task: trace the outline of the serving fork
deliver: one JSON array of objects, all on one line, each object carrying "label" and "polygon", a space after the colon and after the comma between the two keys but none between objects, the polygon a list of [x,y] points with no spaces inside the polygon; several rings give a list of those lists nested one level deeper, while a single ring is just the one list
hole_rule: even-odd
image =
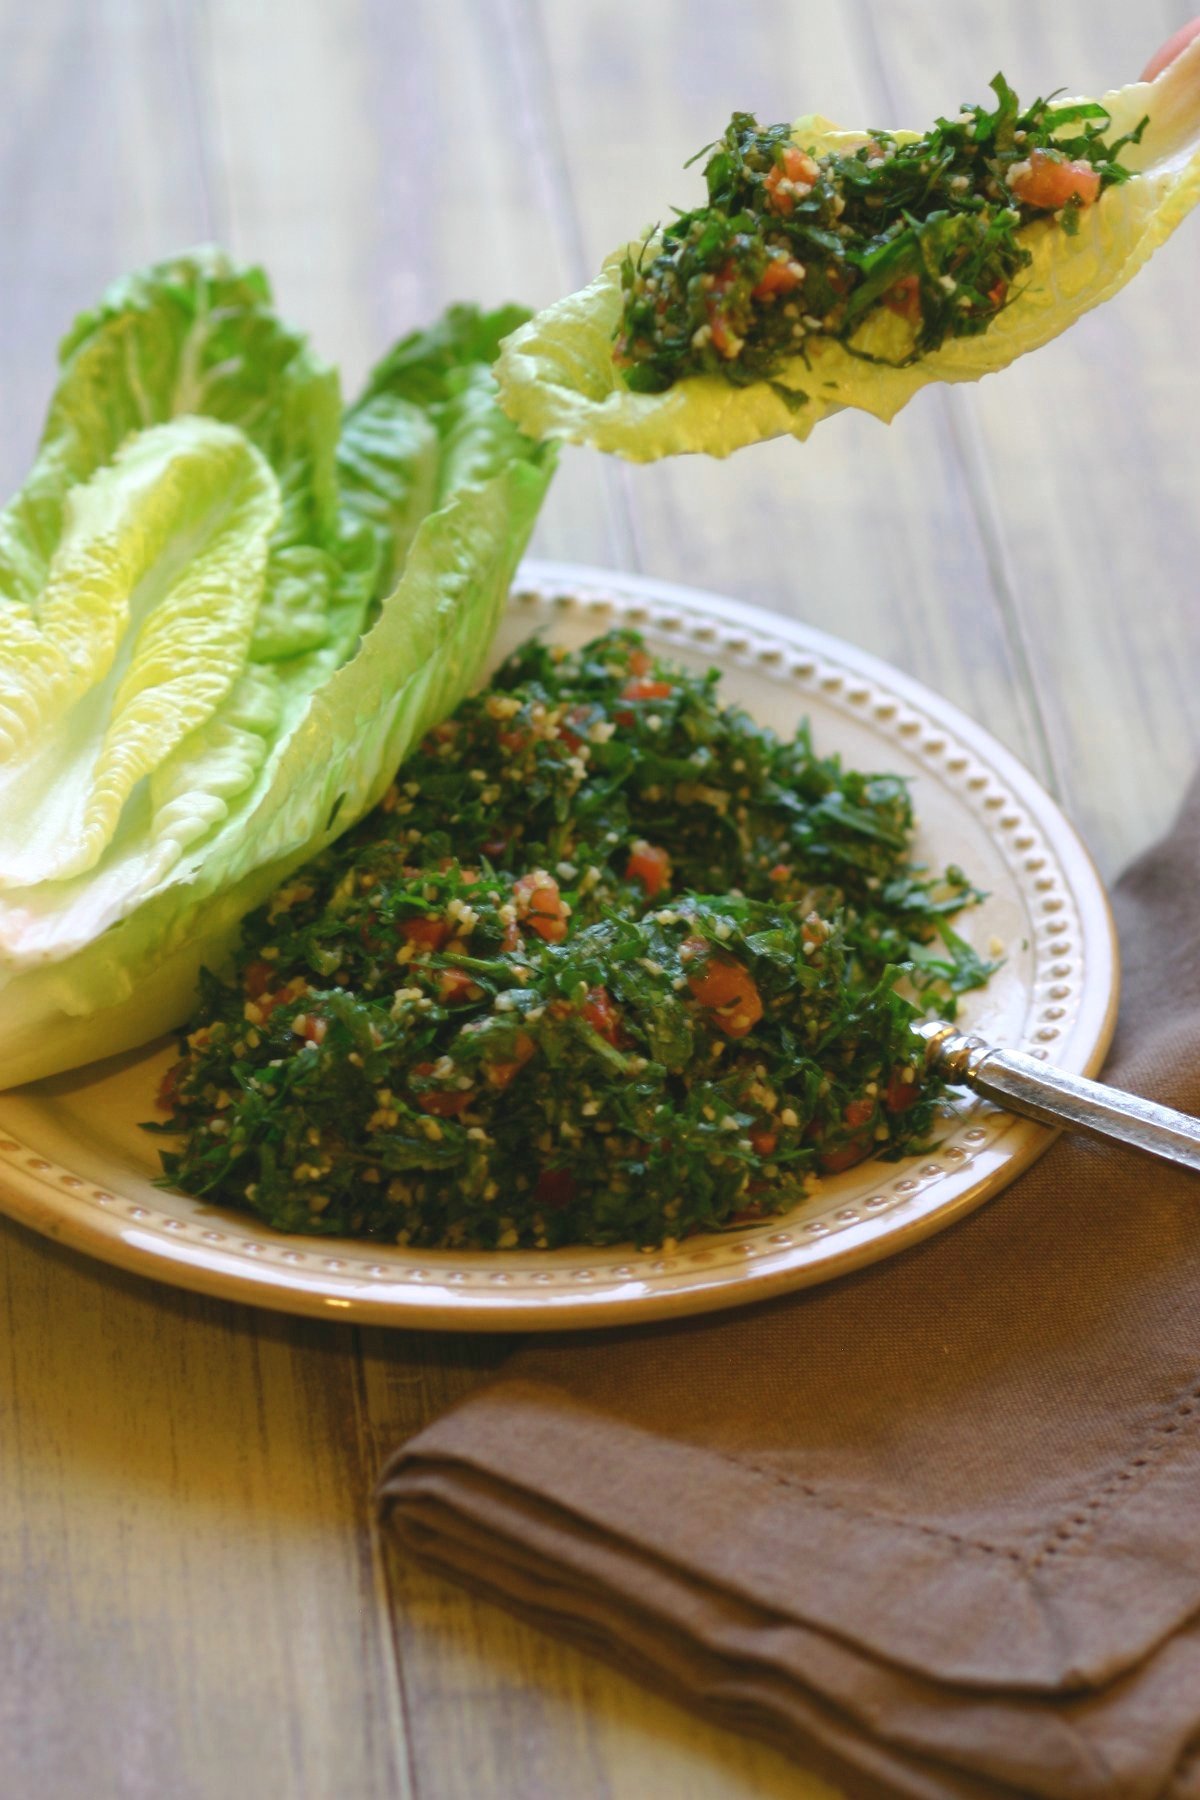
[{"label": "serving fork", "polygon": [[943,1021],[931,1021],[913,1027],[925,1044],[926,1067],[954,1086],[962,1086],[1002,1108],[1049,1125],[1121,1142],[1160,1158],[1200,1172],[1200,1120],[1131,1093],[1046,1064],[1025,1052],[988,1043],[985,1039]]}]

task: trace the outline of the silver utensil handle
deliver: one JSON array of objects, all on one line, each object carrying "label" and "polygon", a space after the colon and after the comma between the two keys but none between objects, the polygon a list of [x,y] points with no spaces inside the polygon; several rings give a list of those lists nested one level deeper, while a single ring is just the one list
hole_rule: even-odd
[{"label": "silver utensil handle", "polygon": [[916,1027],[926,1041],[928,1065],[951,1083],[964,1086],[1000,1106],[1042,1122],[1117,1141],[1200,1172],[1200,1120],[1087,1078],[1059,1070],[1019,1051],[998,1047],[944,1023]]}]

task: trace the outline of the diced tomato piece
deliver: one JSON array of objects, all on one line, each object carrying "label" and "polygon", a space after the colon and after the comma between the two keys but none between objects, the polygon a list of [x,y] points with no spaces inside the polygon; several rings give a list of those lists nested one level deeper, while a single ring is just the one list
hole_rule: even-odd
[{"label": "diced tomato piece", "polygon": [[1000,278],[987,292],[987,299],[992,306],[997,308],[1002,305],[1007,294],[1008,283]]},{"label": "diced tomato piece", "polygon": [[703,966],[689,976],[689,988],[700,1004],[713,1011],[715,1025],[728,1036],[738,1038],[745,1036],[763,1015],[762,1000],[752,976],[742,965],[724,958],[710,957]]},{"label": "diced tomato piece", "polygon": [[444,969],[439,975],[439,997],[445,1005],[479,998],[482,992],[478,985],[466,971],[458,969]]},{"label": "diced tomato piece", "polygon": [[188,1066],[186,1059],[181,1059],[169,1067],[161,1080],[156,1099],[157,1108],[169,1114],[174,1111],[178,1101],[178,1090]]},{"label": "diced tomato piece", "polygon": [[558,731],[560,739],[572,753],[581,748],[585,741],[585,737],[580,731],[590,723],[592,710],[588,705],[579,704],[571,707],[568,711],[564,720],[559,723]]},{"label": "diced tomato piece", "polygon": [[520,877],[514,885],[514,897],[524,924],[548,942],[555,943],[562,942],[567,934],[566,909],[559,892],[557,882],[544,873],[536,872]]},{"label": "diced tomato piece", "polygon": [[770,209],[787,217],[794,209],[797,196],[791,188],[811,189],[819,178],[819,168],[811,157],[794,145],[789,145],[784,149],[780,161],[769,171],[764,184]]},{"label": "diced tomato piece", "polygon": [[732,260],[728,260],[714,276],[705,301],[707,323],[711,342],[718,353],[727,359],[734,359],[741,347],[741,342],[731,325],[726,306],[727,296],[737,280],[737,270]]},{"label": "diced tomato piece", "polygon": [[270,963],[263,960],[255,960],[247,965],[244,975],[244,989],[248,996],[257,1000],[269,989],[277,977],[277,972]]},{"label": "diced tomato piece", "polygon": [[788,879],[792,872],[791,866],[781,862],[773,866],[769,871],[769,878],[774,881],[782,881]]},{"label": "diced tomato piece", "polygon": [[755,989],[753,979],[741,964],[718,957],[711,957],[703,967],[690,975],[689,984],[695,997],[704,1005],[710,1007],[722,1007],[741,1000],[748,991]]},{"label": "diced tomato piece", "polygon": [[562,942],[567,934],[566,920],[562,912],[556,883],[553,887],[544,887],[534,891],[526,924],[546,942],[555,943]]},{"label": "diced tomato piece", "polygon": [[[418,1109],[434,1117],[451,1117],[462,1113],[470,1105],[472,1097],[470,1090],[452,1089],[429,1090],[416,1096],[415,1103]],[[435,1064],[426,1062],[414,1065],[413,1073],[418,1076],[430,1076]]]},{"label": "diced tomato piece", "polygon": [[889,310],[913,322],[920,318],[920,285],[918,275],[910,273],[899,278],[885,293],[883,297],[884,303]]},{"label": "diced tomato piece", "polygon": [[827,1173],[839,1173],[863,1161],[872,1153],[873,1141],[861,1135],[847,1141],[843,1146],[819,1153],[818,1161],[820,1168]]},{"label": "diced tomato piece", "polygon": [[653,659],[647,651],[639,648],[631,651],[628,658],[628,669],[631,676],[640,677],[648,675],[653,665]]},{"label": "diced tomato piece", "polygon": [[710,340],[717,353],[730,361],[736,357],[741,347],[741,343],[731,326],[727,314],[719,302],[709,299],[706,308]]},{"label": "diced tomato piece", "polygon": [[[639,702],[668,699],[673,695],[674,689],[670,683],[644,678],[638,678],[628,681],[622,691],[622,698]],[[625,727],[631,726],[635,721],[635,714],[627,709],[618,709],[614,715],[616,722]]]},{"label": "diced tomato piece", "polygon": [[648,898],[653,899],[670,883],[672,869],[669,855],[665,850],[642,839],[634,842],[625,872],[626,880],[638,880],[644,886]]},{"label": "diced tomato piece", "polygon": [[506,924],[501,948],[503,952],[511,954],[519,949],[522,942],[519,929],[515,921],[511,921]]},{"label": "diced tomato piece", "polygon": [[497,833],[481,845],[482,853],[493,862],[500,860],[505,854],[508,848],[508,839],[506,835]]},{"label": "diced tomato piece", "polygon": [[621,1035],[621,1015],[605,987],[599,986],[589,990],[582,1008],[583,1017],[608,1043],[617,1046]]},{"label": "diced tomato piece", "polygon": [[419,1110],[436,1117],[452,1117],[461,1114],[471,1104],[471,1093],[463,1090],[430,1090],[418,1097],[416,1103]]},{"label": "diced tomato piece", "polygon": [[1034,149],[1025,163],[1013,164],[1008,173],[1008,185],[1013,194],[1026,205],[1053,211],[1074,200],[1082,204],[1090,204],[1097,199],[1101,186],[1100,173],[1084,160],[1068,161],[1060,160],[1040,149]]},{"label": "diced tomato piece", "polygon": [[536,1044],[528,1034],[521,1032],[516,1035],[512,1047],[512,1060],[486,1064],[486,1075],[490,1084],[499,1089],[505,1089],[536,1053]]},{"label": "diced tomato piece", "polygon": [[308,1042],[319,1044],[323,1042],[327,1033],[327,1020],[317,1014],[298,1014],[293,1018],[291,1027],[293,1034],[302,1037]]},{"label": "diced tomato piece", "polygon": [[919,1099],[921,1090],[918,1082],[914,1077],[904,1080],[904,1071],[896,1068],[890,1075],[885,1094],[885,1107],[892,1113],[902,1112]]},{"label": "diced tomato piece", "polygon": [[769,261],[758,283],[752,290],[752,298],[758,300],[792,292],[804,280],[804,270],[801,264],[786,256],[778,256]]},{"label": "diced tomato piece", "polygon": [[672,684],[665,681],[642,677],[638,677],[627,682],[622,691],[622,698],[637,701],[644,701],[670,698],[674,691]]},{"label": "diced tomato piece", "polygon": [[560,1210],[569,1204],[574,1197],[575,1187],[574,1177],[568,1169],[545,1169],[539,1174],[533,1193],[533,1203],[543,1210]]},{"label": "diced tomato piece", "polygon": [[270,991],[262,992],[251,1003],[256,1006],[264,1023],[268,1020],[274,1010],[294,997],[286,985],[274,992]]},{"label": "diced tomato piece", "polygon": [[500,730],[497,734],[497,739],[501,747],[510,755],[518,754],[526,748],[532,739],[529,729],[519,729]]},{"label": "diced tomato piece", "polygon": [[458,727],[454,721],[443,721],[433,728],[422,741],[420,748],[424,754],[433,754],[439,745],[444,745],[453,741],[457,734]]},{"label": "diced tomato piece", "polygon": [[[854,1166],[871,1155],[876,1147],[873,1134],[858,1128],[868,1125],[875,1115],[876,1103],[872,1098],[865,1096],[848,1103],[843,1114],[844,1122],[855,1133],[841,1145],[820,1152],[818,1158],[820,1168],[827,1173],[837,1173]],[[818,1127],[807,1132],[808,1138],[819,1143],[823,1134]]]},{"label": "diced tomato piece", "polygon": [[777,1148],[778,1142],[777,1133],[764,1127],[755,1127],[749,1134],[751,1146],[758,1155],[765,1157],[773,1155]]},{"label": "diced tomato piece", "polygon": [[452,927],[449,921],[432,917],[414,917],[403,922],[400,927],[401,934],[408,943],[424,949],[437,950],[442,949],[452,934]]}]

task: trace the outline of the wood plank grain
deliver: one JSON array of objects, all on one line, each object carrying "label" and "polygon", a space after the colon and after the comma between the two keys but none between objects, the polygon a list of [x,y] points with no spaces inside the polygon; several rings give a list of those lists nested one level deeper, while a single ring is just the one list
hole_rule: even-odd
[{"label": "wood plank grain", "polygon": [[232,1792],[317,1800],[339,1793],[374,1800],[410,1793],[394,1720],[395,1689],[369,1534],[369,1474],[358,1431],[353,1335],[348,1331],[202,1300],[94,1265],[5,1223],[0,1229],[0,1273],[5,1299],[0,1358],[0,1793],[64,1800],[84,1792],[130,1800],[225,1800]]},{"label": "wood plank grain", "polygon": [[[0,1441],[0,1793],[64,1800],[84,1792],[130,1800],[222,1800],[234,1790],[300,1800],[407,1794],[390,1644],[368,1532],[369,1478],[359,1445],[353,1337],[196,1301],[85,1263],[6,1223],[0,1226]],[[38,429],[53,376],[53,345],[73,315],[124,269],[212,234],[213,220],[183,39],[174,10],[113,1],[82,9],[62,0],[27,8],[0,3],[0,57],[8,77],[0,130],[0,480],[19,481]]]},{"label": "wood plank grain", "polygon": [[[194,48],[201,105],[209,134],[216,233],[242,255],[264,262],[284,310],[311,330],[318,348],[342,368],[348,391],[397,335],[431,321],[451,301],[545,303],[570,285],[569,258],[554,181],[548,178],[522,47],[510,28],[505,0],[412,0],[402,8],[381,0],[207,0],[195,15]],[[605,564],[630,560],[619,476],[588,457],[566,455],[532,546],[538,554]]]},{"label": "wood plank grain", "polygon": [[102,5],[80,8],[59,0],[31,8],[0,0],[0,62],[5,78],[5,100],[0,112],[0,396],[4,408],[0,440],[0,492],[6,497],[24,474],[41,426],[54,373],[56,344],[78,311],[94,303],[106,284],[133,265],[207,236],[212,228],[178,37],[168,9]]}]

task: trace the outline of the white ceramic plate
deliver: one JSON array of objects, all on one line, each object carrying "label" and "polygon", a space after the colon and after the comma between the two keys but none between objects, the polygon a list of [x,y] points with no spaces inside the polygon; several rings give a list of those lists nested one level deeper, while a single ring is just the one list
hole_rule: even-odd
[{"label": "white ceramic plate", "polygon": [[[79,1249],[161,1280],[283,1310],[410,1327],[524,1330],[607,1325],[726,1307],[830,1278],[909,1245],[968,1212],[1011,1180],[1052,1141],[1046,1129],[966,1100],[948,1111],[936,1152],[900,1163],[867,1163],[832,1179],[790,1214],[731,1233],[687,1239],[668,1255],[618,1247],[540,1252],[447,1252],[272,1234],[252,1219],[155,1188],[156,1145],[138,1126],[153,1115],[157,1084],[175,1050],[161,1045],[0,1097],[0,1207],[25,1224]],[[1110,913],[1099,879],[1075,832],[1029,773],[988,734],[947,703],[875,658],[798,624],[730,600],[625,576],[552,565],[527,567],[496,645],[497,659],[535,629],[573,646],[616,624],[637,626],[653,646],[690,665],[720,667],[726,696],[740,701],[755,718],[788,733],[807,715],[820,750],[840,752],[857,767],[902,771],[913,779],[921,856],[933,865],[960,862],[990,898],[959,925],[985,955],[1000,949],[1005,963],[984,992],[968,997],[965,1020],[985,1034],[1078,1072],[1094,1073],[1104,1056],[1116,1017],[1117,963]]]}]

